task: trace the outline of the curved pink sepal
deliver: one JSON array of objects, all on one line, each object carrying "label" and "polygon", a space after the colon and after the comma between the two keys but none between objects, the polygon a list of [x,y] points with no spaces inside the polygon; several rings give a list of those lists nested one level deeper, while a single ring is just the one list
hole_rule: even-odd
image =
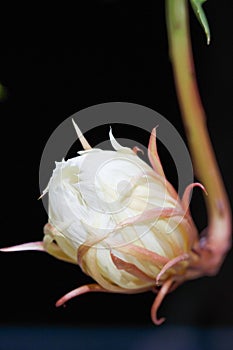
[{"label": "curved pink sepal", "polygon": [[117,248],[117,250],[124,253],[125,254],[135,257],[140,261],[157,265],[164,265],[169,261],[167,257],[159,255],[153,251],[147,249],[133,244],[128,243],[127,245],[121,246]]},{"label": "curved pink sepal", "polygon": [[77,288],[73,290],[66,294],[56,302],[56,307],[59,307],[63,305],[68,301],[80,295],[91,292],[110,292],[108,291],[99,285],[97,284],[88,284],[90,285],[85,285]]},{"label": "curved pink sepal", "polygon": [[182,202],[182,206],[185,212],[187,212],[189,210],[190,198],[190,194],[194,187],[199,187],[204,191],[207,196],[208,194],[204,186],[200,183],[196,182],[197,183],[193,183],[187,186],[184,192],[181,202]]},{"label": "curved pink sepal", "polygon": [[171,286],[173,282],[173,279],[168,279],[163,285],[159,291],[157,295],[151,308],[151,318],[153,322],[155,325],[159,325],[163,323],[165,320],[165,318],[162,318],[158,319],[157,317],[157,313],[158,309],[167,293],[168,293]]},{"label": "curved pink sepal", "polygon": [[184,215],[182,211],[173,207],[167,207],[163,208],[161,207],[157,207],[157,208],[146,210],[141,214],[131,217],[128,218],[122,221],[117,225],[116,229],[119,229],[124,227],[125,226],[144,222],[150,220],[157,220],[160,218],[164,218],[172,216]]},{"label": "curved pink sepal", "polygon": [[156,279],[156,283],[159,284],[159,281],[162,276],[167,270],[171,268],[177,264],[182,261],[187,260],[189,259],[189,255],[186,253],[184,253],[172,259],[165,264],[158,275],[157,275]]},{"label": "curved pink sepal", "polygon": [[141,280],[152,283],[154,283],[155,279],[151,277],[144,272],[135,265],[132,263],[127,262],[114,255],[113,253],[110,253],[112,260],[114,264],[119,270],[123,270],[136,277],[140,279]]}]

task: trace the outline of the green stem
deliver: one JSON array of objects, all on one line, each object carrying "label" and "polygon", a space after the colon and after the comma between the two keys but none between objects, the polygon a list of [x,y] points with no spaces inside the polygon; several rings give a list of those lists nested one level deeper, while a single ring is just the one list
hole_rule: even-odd
[{"label": "green stem", "polygon": [[166,0],[167,22],[170,56],[172,64],[177,94],[189,146],[193,161],[195,174],[199,180],[205,187],[208,193],[206,201],[208,216],[208,227],[207,246],[212,255],[212,262],[209,261],[208,267],[204,268],[205,272],[212,274],[217,272],[230,246],[231,228],[231,219],[230,208],[227,196],[214,153],[209,136],[206,124],[206,118],[198,90],[195,74],[189,28],[188,9],[187,0]]}]

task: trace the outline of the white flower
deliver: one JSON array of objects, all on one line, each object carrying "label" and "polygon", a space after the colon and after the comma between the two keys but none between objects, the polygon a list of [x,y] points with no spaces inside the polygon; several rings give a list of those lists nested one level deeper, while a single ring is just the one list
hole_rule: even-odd
[{"label": "white flower", "polygon": [[16,250],[31,249],[44,250],[56,257],[79,265],[85,273],[91,276],[98,283],[81,287],[67,294],[57,302],[57,306],[61,305],[74,296],[91,291],[104,291],[124,293],[136,293],[148,290],[156,290],[160,287],[159,293],[152,307],[152,320],[159,325],[164,319],[157,320],[156,311],[167,290],[184,280],[191,264],[195,264],[197,258],[193,250],[198,238],[197,232],[188,210],[188,199],[190,190],[196,185],[203,187],[199,184],[191,184],[186,190],[181,201],[177,193],[165,177],[157,152],[156,143],[156,129],[152,130],[148,150],[148,154],[152,167],[145,163],[137,154],[138,148],[131,149],[120,145],[114,138],[110,129],[110,139],[113,150],[92,149],[75,123],[76,130],[85,149],[77,157],[57,162],[50,181],[43,195],[48,192],[49,198],[49,223],[45,225],[43,243],[35,242],[4,250]]}]

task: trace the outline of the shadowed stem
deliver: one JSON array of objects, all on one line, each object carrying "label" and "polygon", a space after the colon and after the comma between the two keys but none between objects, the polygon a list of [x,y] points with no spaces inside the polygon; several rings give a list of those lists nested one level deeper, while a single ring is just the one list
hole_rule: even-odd
[{"label": "shadowed stem", "polygon": [[199,249],[201,260],[202,274],[213,274],[217,273],[231,244],[231,215],[230,208],[227,196],[214,153],[209,136],[206,124],[206,118],[198,90],[195,74],[189,28],[188,9],[187,0],[166,0],[166,10],[170,57],[172,64],[177,94],[182,116],[196,175],[198,179],[206,188],[208,195],[205,199],[206,201],[208,216],[208,225],[205,246]]}]

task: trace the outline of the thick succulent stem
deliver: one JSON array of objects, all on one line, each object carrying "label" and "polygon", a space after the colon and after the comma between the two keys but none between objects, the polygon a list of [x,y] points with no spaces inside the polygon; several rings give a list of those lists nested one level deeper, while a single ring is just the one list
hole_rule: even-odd
[{"label": "thick succulent stem", "polygon": [[166,0],[166,9],[170,57],[173,69],[176,89],[185,129],[193,161],[195,174],[198,179],[206,188],[208,195],[205,199],[207,207],[208,217],[208,226],[205,246],[200,251],[201,256],[202,274],[213,274],[217,273],[228,250],[231,244],[231,215],[230,208],[227,196],[211,143],[208,132],[205,113],[198,90],[193,59],[189,28],[188,7],[187,0]]}]

